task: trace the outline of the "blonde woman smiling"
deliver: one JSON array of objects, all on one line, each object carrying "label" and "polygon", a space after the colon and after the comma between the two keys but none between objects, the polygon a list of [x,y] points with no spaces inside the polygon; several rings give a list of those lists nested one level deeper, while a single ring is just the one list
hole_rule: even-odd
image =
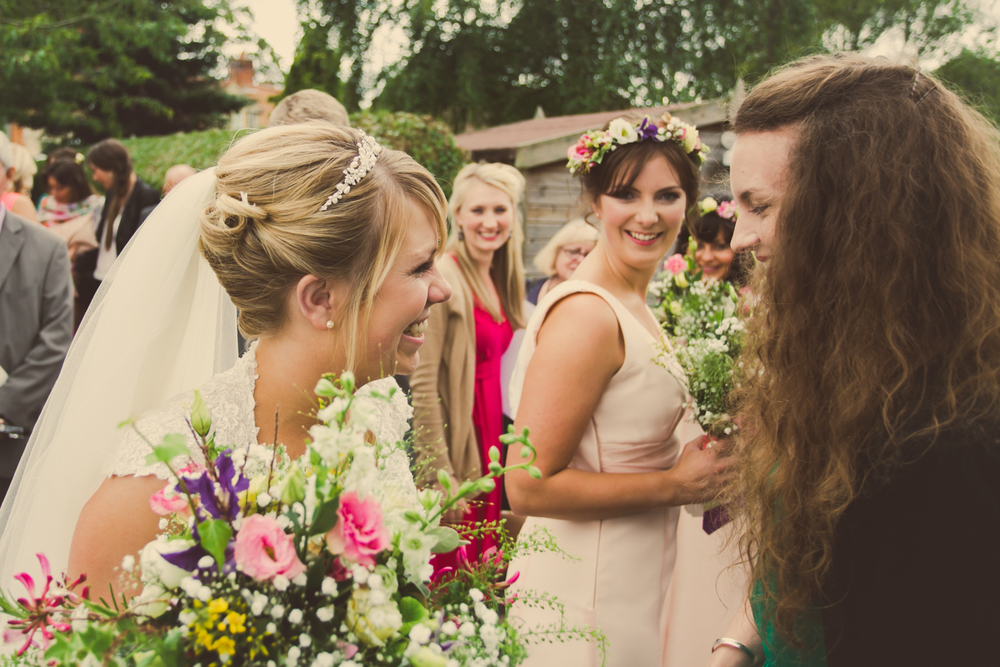
[{"label": "blonde woman smiling", "polygon": [[[524,275],[522,253],[523,234],[520,207],[525,180],[515,168],[502,164],[480,163],[468,165],[458,173],[449,205],[453,224],[446,254],[437,263],[455,292],[446,306],[432,313],[425,336],[427,340],[419,367],[413,375],[414,424],[427,482],[433,484],[440,469],[458,481],[481,476],[491,447],[501,447],[499,440],[502,430],[501,357],[509,345],[515,329],[523,327]],[[496,521],[500,519],[502,482],[494,490],[450,515],[452,521]],[[472,558],[496,543],[488,534],[465,548]],[[437,570],[454,564],[455,554],[441,554],[434,560]]]}]

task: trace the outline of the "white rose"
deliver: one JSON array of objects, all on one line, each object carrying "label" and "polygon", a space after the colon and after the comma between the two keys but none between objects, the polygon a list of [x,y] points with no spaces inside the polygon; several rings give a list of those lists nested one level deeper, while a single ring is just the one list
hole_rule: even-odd
[{"label": "white rose", "polygon": [[624,119],[619,118],[614,120],[610,123],[608,131],[612,137],[619,143],[626,144],[635,142],[638,138],[638,134],[632,124]]},{"label": "white rose", "polygon": [[187,578],[191,573],[166,561],[162,555],[182,552],[194,546],[194,542],[190,540],[163,540],[157,539],[147,544],[140,554],[140,565],[142,572],[142,578],[145,583],[154,582],[158,583],[165,589],[173,589],[178,587],[183,579]]},{"label": "white rose", "polygon": [[136,598],[132,610],[140,614],[153,618],[160,616],[168,609],[171,599],[171,595],[161,587],[155,584],[147,584],[140,595]]},{"label": "white rose", "polygon": [[382,646],[387,639],[397,632],[403,624],[403,619],[395,603],[390,600],[380,605],[371,604],[370,591],[360,588],[355,590],[348,604],[346,618],[347,625],[353,629],[362,643],[371,646]]}]

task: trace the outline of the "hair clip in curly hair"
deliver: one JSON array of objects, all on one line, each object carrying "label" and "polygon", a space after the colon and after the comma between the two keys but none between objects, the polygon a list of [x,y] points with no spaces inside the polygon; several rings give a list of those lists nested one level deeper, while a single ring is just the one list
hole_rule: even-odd
[{"label": "hair clip in curly hair", "polygon": [[[914,76],[910,92],[911,100],[917,91],[917,88],[922,77],[919,69]],[[919,105],[926,97],[936,90],[936,87],[932,81],[930,81],[930,87],[920,98],[915,101],[915,106]]]},{"label": "hair clip in curly hair", "polygon": [[324,212],[331,206],[337,203],[358,183],[372,170],[378,157],[383,149],[375,139],[361,131],[362,136],[357,144],[358,154],[343,173],[344,177],[342,181],[336,185],[334,193],[329,196],[324,204],[320,207],[319,211]]}]

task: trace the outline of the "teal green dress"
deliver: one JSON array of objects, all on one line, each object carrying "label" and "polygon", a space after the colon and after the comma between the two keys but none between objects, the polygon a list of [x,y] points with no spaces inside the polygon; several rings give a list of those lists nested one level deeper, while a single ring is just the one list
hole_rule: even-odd
[{"label": "teal green dress", "polygon": [[758,631],[763,641],[765,658],[764,667],[826,667],[824,635],[821,613],[818,609],[802,620],[800,626],[810,644],[815,647],[810,650],[800,651],[784,642],[772,624],[768,621],[762,625],[760,619],[767,619],[759,585],[754,586],[754,592],[751,598],[751,607],[758,626]]}]

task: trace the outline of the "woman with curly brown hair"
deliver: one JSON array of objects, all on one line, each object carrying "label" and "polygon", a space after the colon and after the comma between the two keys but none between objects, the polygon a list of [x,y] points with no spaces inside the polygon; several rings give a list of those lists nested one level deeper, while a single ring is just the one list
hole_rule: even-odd
[{"label": "woman with curly brown hair", "polygon": [[748,608],[714,646],[711,665],[936,665],[996,664],[998,652],[988,637],[1000,619],[1000,542],[994,535],[1000,516],[1000,268],[1000,141],[996,129],[936,80],[907,65],[853,55],[809,57],[777,72],[749,93],[736,115],[732,185],[740,210],[732,247],[754,251],[761,264],[753,285],[760,300],[748,325],[742,388],[737,400],[743,426],[736,449],[738,475],[729,492],[743,531],[741,546],[752,567]]}]

